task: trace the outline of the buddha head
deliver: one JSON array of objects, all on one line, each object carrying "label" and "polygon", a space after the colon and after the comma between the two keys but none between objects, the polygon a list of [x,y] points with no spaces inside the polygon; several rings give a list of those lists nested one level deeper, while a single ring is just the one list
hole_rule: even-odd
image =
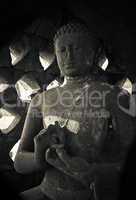
[{"label": "buddha head", "polygon": [[87,76],[90,71],[90,70],[93,65],[95,57],[96,52],[99,44],[98,39],[97,39],[91,34],[86,26],[86,25],[79,23],[69,23],[69,24],[62,26],[57,32],[54,38],[54,42],[55,52],[59,68],[60,68],[61,74],[64,76],[73,77],[82,76],[80,77]]}]

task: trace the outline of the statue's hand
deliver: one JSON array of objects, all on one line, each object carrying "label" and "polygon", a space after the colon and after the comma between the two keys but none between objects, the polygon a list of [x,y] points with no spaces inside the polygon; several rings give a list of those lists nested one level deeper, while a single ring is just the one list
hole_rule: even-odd
[{"label": "statue's hand", "polygon": [[42,129],[39,133],[39,134],[34,137],[34,151],[35,159],[38,163],[42,163],[45,162],[45,155],[44,157],[46,149],[49,148],[50,144],[50,133],[54,130],[54,126],[52,125],[51,125],[47,128],[49,129]]},{"label": "statue's hand", "polygon": [[51,145],[53,146],[47,149],[45,154],[45,158],[48,163],[54,167],[63,171],[64,167],[65,168],[64,164],[65,165],[63,161],[59,158],[56,152],[56,148],[58,148],[63,149],[64,145],[62,144],[54,144],[56,145]]},{"label": "statue's hand", "polygon": [[58,122],[56,121],[54,126],[52,127],[54,128],[50,134],[50,146],[53,146],[55,144],[62,145],[60,144],[65,144],[66,136],[66,132],[67,132],[66,128],[61,128]]},{"label": "statue's hand", "polygon": [[54,140],[55,138],[54,136],[55,134],[57,139],[58,136],[57,135],[59,135],[59,132],[56,126],[57,125],[50,125],[47,129],[43,129],[34,137],[34,141],[35,147],[37,147],[39,149],[44,149],[44,150],[51,145],[49,144],[56,141]]},{"label": "statue's hand", "polygon": [[89,163],[82,158],[78,157],[73,157],[69,156],[69,155],[63,147],[64,146],[55,145],[51,148],[47,149],[46,154],[46,159],[48,163],[56,168],[69,176],[70,176],[79,181],[84,185],[88,187],[91,182],[93,181],[94,177],[94,165],[89,164]]}]

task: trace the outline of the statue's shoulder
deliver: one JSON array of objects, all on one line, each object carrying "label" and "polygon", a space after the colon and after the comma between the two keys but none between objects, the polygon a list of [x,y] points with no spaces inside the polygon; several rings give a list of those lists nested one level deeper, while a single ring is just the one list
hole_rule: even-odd
[{"label": "statue's shoulder", "polygon": [[112,86],[111,89],[111,95],[115,97],[120,96],[126,98],[124,97],[129,97],[130,95],[128,91],[122,88],[119,88],[121,87],[114,85],[116,86]]},{"label": "statue's shoulder", "polygon": [[[103,90],[113,91],[114,90],[114,86],[106,82],[99,80],[93,80],[94,85],[96,89]],[[91,85],[91,80],[89,84]]]},{"label": "statue's shoulder", "polygon": [[58,85],[58,87],[52,88],[48,90],[43,91],[41,94],[41,95],[44,100],[46,97],[46,99],[50,99],[57,98],[61,92],[61,89]]},{"label": "statue's shoulder", "polygon": [[31,103],[32,104],[37,104],[37,102],[42,102],[43,94],[43,92],[39,92],[32,98]]},{"label": "statue's shoulder", "polygon": [[108,104],[112,109],[113,110],[115,111],[116,110],[120,107],[120,105],[127,108],[128,107],[129,107],[130,94],[125,90],[117,86],[112,86],[111,90],[109,90],[109,91],[106,95],[107,106]]}]

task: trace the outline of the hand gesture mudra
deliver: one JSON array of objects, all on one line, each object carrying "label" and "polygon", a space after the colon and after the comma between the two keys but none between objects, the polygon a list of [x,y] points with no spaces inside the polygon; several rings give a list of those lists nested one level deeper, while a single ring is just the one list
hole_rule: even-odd
[{"label": "hand gesture mudra", "polygon": [[40,134],[36,135],[34,139],[35,153],[36,160],[41,163],[41,162],[45,162],[45,154],[46,150],[54,145],[59,144],[60,144],[64,145],[65,143],[66,132],[66,128],[61,128],[58,123],[57,121],[55,124],[56,125],[48,125],[50,126],[46,129],[42,129],[39,133]]}]

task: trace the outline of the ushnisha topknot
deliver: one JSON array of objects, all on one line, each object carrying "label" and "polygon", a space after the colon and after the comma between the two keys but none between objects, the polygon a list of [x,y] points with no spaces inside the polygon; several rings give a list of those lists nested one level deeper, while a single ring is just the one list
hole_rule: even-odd
[{"label": "ushnisha topknot", "polygon": [[76,22],[73,23],[73,22],[62,26],[57,32],[54,37],[53,42],[54,40],[54,45],[56,41],[59,37],[66,35],[64,34],[71,34],[76,33],[86,35],[84,36],[96,45],[92,45],[95,47],[97,46],[99,42],[98,38],[97,38],[91,33],[86,25],[82,23],[76,23],[78,22],[74,23]]}]

